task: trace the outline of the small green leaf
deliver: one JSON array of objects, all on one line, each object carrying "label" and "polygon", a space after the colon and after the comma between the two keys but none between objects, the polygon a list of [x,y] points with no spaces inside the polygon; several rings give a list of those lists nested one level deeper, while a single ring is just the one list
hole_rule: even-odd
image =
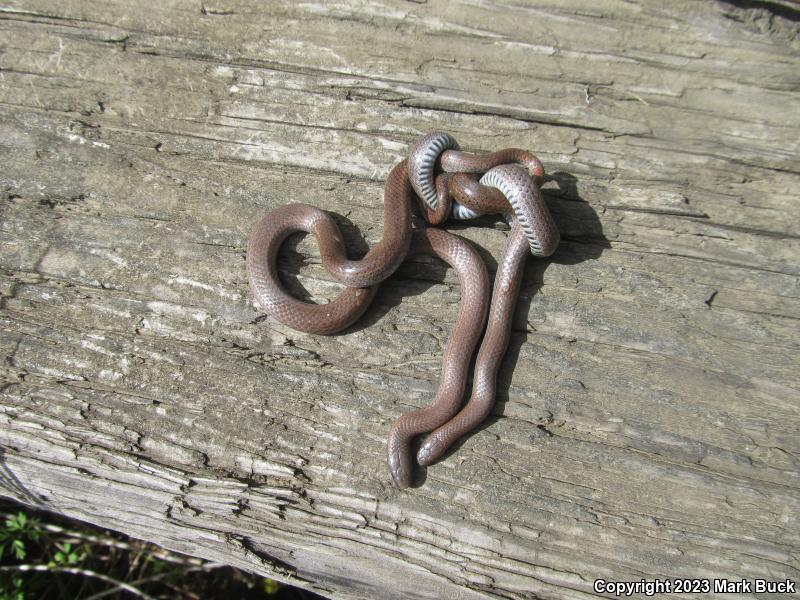
[{"label": "small green leaf", "polygon": [[277,594],[280,590],[282,586],[279,582],[273,580],[268,578],[264,578],[263,587],[264,592],[268,595],[272,595]]},{"label": "small green leaf", "polygon": [[14,540],[12,543],[12,548],[13,546],[15,556],[20,560],[25,559],[26,553],[24,543],[20,540]]}]

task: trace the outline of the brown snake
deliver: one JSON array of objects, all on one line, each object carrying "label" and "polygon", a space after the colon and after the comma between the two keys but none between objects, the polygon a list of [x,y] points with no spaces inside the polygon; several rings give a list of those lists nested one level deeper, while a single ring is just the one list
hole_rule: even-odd
[{"label": "brown snake", "polygon": [[[553,254],[559,242],[559,233],[538,189],[545,172],[537,157],[525,150],[509,149],[479,156],[459,151],[456,142],[447,134],[435,133],[426,136],[414,145],[409,158],[394,167],[386,182],[384,197],[384,237],[361,260],[348,260],[340,232],[331,215],[306,204],[287,204],[268,213],[255,227],[248,246],[246,264],[250,284],[258,304],[275,319],[294,329],[308,333],[331,334],[346,328],[362,315],[376,294],[378,284],[391,275],[408,256],[422,254],[437,256],[457,270],[461,287],[461,308],[445,350],[439,391],[432,405],[399,416],[390,429],[388,443],[390,472],[397,486],[404,489],[412,482],[414,462],[410,446],[415,436],[431,431],[416,455],[416,463],[427,466],[442,456],[452,444],[483,421],[494,406],[497,372],[508,345],[513,314],[528,252],[540,257]],[[329,304],[317,305],[295,299],[284,290],[277,273],[277,254],[286,237],[298,230],[314,234],[319,243],[323,266],[346,288]],[[513,213],[512,231],[499,266],[490,303],[487,269],[470,244],[453,234],[434,228],[412,229],[412,209],[417,201],[428,223],[439,224],[449,217],[466,218],[489,212]],[[476,362],[472,398],[460,409],[471,358],[484,327],[487,311],[490,316]],[[484,173],[479,182],[474,174]]]}]

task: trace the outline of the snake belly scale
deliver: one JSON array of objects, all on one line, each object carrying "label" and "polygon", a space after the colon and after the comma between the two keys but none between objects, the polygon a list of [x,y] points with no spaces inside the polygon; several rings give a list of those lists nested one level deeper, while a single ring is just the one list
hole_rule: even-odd
[{"label": "snake belly scale", "polygon": [[[432,404],[399,416],[388,432],[388,459],[391,476],[401,490],[412,483],[415,465],[429,465],[440,459],[455,442],[482,423],[494,405],[497,373],[508,344],[512,319],[527,255],[550,256],[559,244],[559,233],[539,190],[545,174],[541,162],[530,152],[513,148],[487,154],[462,153],[453,137],[442,132],[427,135],[414,144],[407,159],[395,166],[387,179],[384,194],[384,236],[361,260],[349,260],[337,225],[329,214],[306,204],[288,204],[272,210],[256,224],[247,247],[246,267],[251,289],[260,307],[276,320],[296,330],[316,334],[333,334],[351,325],[367,310],[381,282],[390,276],[407,257],[424,254],[438,257],[457,270],[461,291],[461,306],[444,353],[440,386]],[[333,301],[319,306],[291,297],[278,279],[277,254],[286,237],[297,231],[312,233],[318,241],[323,265],[345,288]],[[433,226],[413,228],[413,214],[416,205],[429,225],[437,225],[449,218],[468,218],[487,213],[504,213],[511,219],[511,233],[498,267],[491,296],[487,271],[475,249],[462,238]],[[472,396],[462,407],[470,363],[479,341]],[[428,433],[415,456],[412,451],[413,438]]]}]

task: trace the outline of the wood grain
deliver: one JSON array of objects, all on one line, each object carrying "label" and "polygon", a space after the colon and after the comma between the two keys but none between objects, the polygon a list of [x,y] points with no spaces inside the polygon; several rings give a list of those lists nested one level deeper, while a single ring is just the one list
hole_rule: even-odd
[{"label": "wood grain", "polygon": [[[354,3],[106,2],[7,0],[0,3],[0,417],[0,493],[188,553],[229,563],[338,598],[575,598],[590,597],[595,578],[623,581],[666,577],[800,579],[800,396],[797,377],[800,280],[798,129],[800,125],[800,14],[791,2],[492,2],[465,0],[449,3],[380,0]],[[438,383],[440,358],[460,301],[456,276],[437,262],[411,261],[384,285],[363,322],[341,336],[321,337],[296,333],[260,315],[247,291],[243,254],[251,227],[265,210],[299,200],[336,213],[356,254],[381,238],[382,180],[418,135],[447,130],[468,150],[528,147],[540,155],[551,178],[544,188],[564,240],[552,260],[530,260],[494,417],[405,493],[391,488],[384,438],[394,417],[431,401]],[[339,288],[321,268],[314,243],[306,238],[290,244],[281,262],[289,287],[313,300],[331,298]],[[493,271],[508,232],[500,221],[483,218],[477,226],[455,230],[480,246]]]}]

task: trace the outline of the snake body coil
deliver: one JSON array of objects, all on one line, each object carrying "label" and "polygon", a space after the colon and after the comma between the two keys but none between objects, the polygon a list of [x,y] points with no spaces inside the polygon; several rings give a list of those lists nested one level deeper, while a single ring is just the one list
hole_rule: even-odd
[{"label": "snake body coil", "polygon": [[[559,233],[538,189],[545,175],[541,163],[532,153],[514,148],[481,155],[463,153],[450,135],[436,132],[421,139],[413,146],[408,160],[401,161],[389,174],[384,192],[384,237],[360,260],[348,260],[339,229],[328,213],[304,204],[287,204],[268,213],[255,227],[248,246],[246,264],[250,284],[258,304],[275,319],[296,330],[325,335],[340,331],[356,321],[370,305],[379,283],[391,275],[408,256],[422,254],[436,255],[458,271],[462,298],[461,307],[445,351],[439,392],[431,405],[402,415],[393,423],[388,436],[389,465],[393,480],[402,489],[412,482],[414,461],[410,446],[415,436],[432,431],[416,454],[416,463],[427,466],[441,457],[454,442],[483,422],[494,405],[497,373],[508,344],[512,319],[527,255],[549,256],[559,244]],[[312,233],[318,239],[323,266],[346,287],[335,300],[321,306],[296,300],[282,288],[277,271],[277,255],[283,241],[296,230]],[[471,245],[454,234],[430,227],[412,230],[412,209],[416,201],[429,224],[439,224],[449,216],[461,218],[496,212],[513,215],[511,234],[498,268],[491,300],[486,268]],[[472,397],[459,412],[471,358],[486,323],[486,331],[478,351]]]}]

